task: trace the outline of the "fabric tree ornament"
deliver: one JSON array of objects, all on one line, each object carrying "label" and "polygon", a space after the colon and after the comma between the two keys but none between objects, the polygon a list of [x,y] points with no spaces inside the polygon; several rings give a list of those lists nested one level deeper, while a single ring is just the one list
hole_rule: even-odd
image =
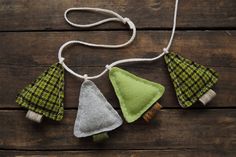
[{"label": "fabric tree ornament", "polygon": [[211,89],[216,83],[218,79],[218,75],[213,69],[209,68],[207,68],[192,61],[188,59],[186,59],[174,53],[169,53],[164,56],[168,69],[169,73],[173,83],[179,103],[183,108],[189,107],[193,104],[199,100],[201,102],[205,105],[214,97],[215,97],[216,93]]},{"label": "fabric tree ornament", "polygon": [[[109,73],[109,77],[113,86],[120,103],[122,112],[127,122],[129,123],[133,122],[142,116],[143,117],[145,121],[149,122],[154,116],[155,115],[157,110],[160,110],[161,106],[158,102],[154,105],[153,105],[163,94],[165,89],[162,85],[143,79],[132,74],[126,71],[116,67],[114,67],[110,69]],[[147,110],[150,108],[149,112]]]},{"label": "fabric tree ornament", "polygon": [[21,106],[28,109],[26,116],[29,119],[39,123],[42,121],[42,117],[44,116],[53,120],[59,121],[62,120],[64,112],[63,102],[64,96],[64,70],[61,64],[60,63],[56,63],[51,66],[33,82],[24,88],[17,96],[16,102]]},{"label": "fabric tree ornament", "polygon": [[80,93],[78,110],[76,119],[74,127],[74,135],[77,137],[84,137],[93,136],[94,143],[95,142],[100,142],[108,138],[109,138],[107,132],[115,129],[121,125],[122,124],[122,120],[118,113],[116,112],[103,95],[93,82],[89,80],[85,80],[81,86],[81,90]]}]

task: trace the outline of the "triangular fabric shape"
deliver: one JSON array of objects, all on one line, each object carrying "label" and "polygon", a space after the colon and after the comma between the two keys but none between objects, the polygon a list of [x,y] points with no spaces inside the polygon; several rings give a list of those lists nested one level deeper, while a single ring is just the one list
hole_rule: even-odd
[{"label": "triangular fabric shape", "polygon": [[201,97],[214,86],[218,79],[218,75],[213,69],[205,67],[194,62],[188,59],[186,59],[174,53],[169,53],[164,56],[168,69],[170,76],[174,86],[179,103],[183,108],[188,107],[195,103]]},{"label": "triangular fabric shape", "polygon": [[118,113],[117,113],[111,105],[106,99],[100,91],[93,82],[89,80],[85,80],[81,86],[81,89],[79,99],[79,103],[77,115],[75,122],[74,129],[74,135],[77,137],[85,137],[113,130],[118,127],[122,124],[122,120]]},{"label": "triangular fabric shape", "polygon": [[109,73],[109,77],[114,88],[116,94],[119,100],[122,112],[127,122],[129,123],[133,122],[143,115],[163,94],[165,89],[164,86],[160,85],[160,84],[149,81],[136,76],[126,71],[116,67],[112,67]]},{"label": "triangular fabric shape", "polygon": [[60,63],[56,63],[51,66],[43,73],[33,82],[24,88],[17,96],[16,102],[21,106],[37,113],[53,120],[59,121],[62,120],[64,112],[63,102],[64,98],[64,69]]}]

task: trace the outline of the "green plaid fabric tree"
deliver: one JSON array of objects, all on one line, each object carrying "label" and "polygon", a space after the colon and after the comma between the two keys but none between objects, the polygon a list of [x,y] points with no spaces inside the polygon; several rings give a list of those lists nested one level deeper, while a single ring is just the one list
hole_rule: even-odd
[{"label": "green plaid fabric tree", "polygon": [[165,61],[168,67],[168,70],[174,86],[175,88],[176,94],[179,102],[182,107],[188,107],[195,103],[196,101],[200,100],[204,105],[208,102],[216,95],[214,91],[212,90],[211,89],[217,81],[218,79],[218,75],[213,69],[209,68],[207,68],[192,61],[184,58],[174,53],[169,53],[165,55]]},{"label": "green plaid fabric tree", "polygon": [[24,88],[17,96],[16,102],[21,106],[26,108],[29,110],[26,116],[28,118],[37,122],[41,122],[42,115],[53,120],[59,121],[63,118],[64,110],[63,104],[64,94],[64,70],[61,64],[59,63],[55,63],[57,64],[54,64],[50,67],[33,82]]}]

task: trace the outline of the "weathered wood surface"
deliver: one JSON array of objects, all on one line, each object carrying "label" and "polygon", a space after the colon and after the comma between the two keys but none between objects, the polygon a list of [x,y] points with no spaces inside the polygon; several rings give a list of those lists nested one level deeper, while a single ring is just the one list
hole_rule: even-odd
[{"label": "weathered wood surface", "polygon": [[[119,59],[135,57],[152,57],[160,53],[167,43],[170,36],[173,16],[174,0],[107,0],[39,0],[35,1],[25,0],[0,0],[0,129],[0,156],[68,156],[91,157],[98,156],[145,157],[158,156],[162,157],[187,156],[197,157],[201,156],[218,157],[225,156],[234,157],[236,153],[236,72],[236,30],[236,0],[180,0],[176,35],[171,49],[183,56],[204,65],[214,68],[220,75],[219,81],[214,89],[218,93],[215,99],[204,108],[199,102],[189,109],[181,109],[178,103],[164,63],[162,59],[152,63],[144,64],[137,63],[124,65],[121,67],[141,77],[166,85],[166,91],[160,102],[165,108],[157,113],[157,117],[150,124],[146,124],[143,120],[139,120],[133,124],[125,124],[116,130],[109,133],[111,138],[105,144],[95,144],[89,139],[78,139],[73,136],[73,126],[78,105],[79,89],[82,81],[66,73],[65,100],[65,116],[62,122],[55,122],[45,119],[42,124],[36,124],[24,118],[26,111],[18,106],[15,102],[15,97],[18,91],[32,81],[50,65],[57,61],[57,51],[64,42],[74,39],[104,44],[121,43],[129,39],[128,27],[118,23],[111,23],[87,30],[83,30],[71,27],[64,21],[63,14],[68,7],[81,7],[85,6],[111,9],[132,20],[138,28],[137,37],[131,45],[125,48],[115,50],[90,48],[82,46],[72,46],[65,50],[63,54],[66,58],[65,62],[77,72],[93,75],[102,70],[105,65]],[[94,81],[109,101],[120,112],[118,102],[107,75]],[[84,12],[82,13],[72,13],[68,16],[74,21],[81,23],[90,23],[107,16]]]},{"label": "weathered wood surface", "polygon": [[[18,92],[25,86],[32,81],[47,68],[45,67],[28,67],[8,66],[4,66],[0,68],[0,81],[2,84],[0,87],[0,101],[1,103],[0,108],[20,108],[15,102],[15,98]],[[236,90],[235,92],[236,85],[235,78],[236,80],[235,68],[216,67],[213,69],[217,70],[220,75],[220,79],[214,89],[218,95],[205,107],[199,103],[194,105],[193,107],[213,108],[216,107],[236,107]],[[123,67],[127,70],[142,77],[162,84],[166,87],[166,91],[160,102],[164,107],[168,107],[181,108],[178,103],[175,94],[173,87],[168,74],[165,68],[150,68],[150,66],[141,67],[129,67]],[[66,72],[65,81],[65,108],[72,108],[77,109],[78,103],[79,91],[82,80],[79,80]],[[118,101],[107,75],[106,75],[100,79],[94,81],[109,101],[115,108],[119,107]],[[103,70],[102,68],[94,67],[85,67],[81,68],[72,68],[83,73],[92,73]]]},{"label": "weathered wood surface", "polygon": [[6,157],[10,157],[14,156],[19,157],[25,157],[23,156],[30,157],[36,157],[40,156],[55,157],[55,156],[62,157],[150,157],[154,156],[163,157],[200,157],[198,156],[205,157],[205,156],[220,157],[224,156],[231,157],[235,157],[235,151],[224,151],[220,150],[214,151],[210,151],[200,150],[202,151],[196,150],[191,150],[185,149],[187,150],[103,150],[83,151],[5,151],[0,151],[0,155]]},{"label": "weathered wood surface", "polygon": [[[128,38],[127,32],[110,32],[80,32],[76,33],[72,32],[28,33],[0,33],[0,47],[1,51],[0,56],[0,82],[2,82],[0,89],[1,96],[0,99],[1,104],[0,108],[18,108],[15,102],[15,97],[19,90],[32,81],[51,64],[57,61],[57,51],[62,43],[65,41],[79,37],[83,40],[102,43],[102,40],[108,42],[118,43],[123,40]],[[236,31],[181,31],[176,34],[175,42],[172,49],[175,50],[185,57],[193,60],[201,64],[212,67],[219,72],[220,76],[219,82],[215,88],[218,96],[206,107],[236,107],[236,102],[235,91],[236,85],[234,80],[236,79],[235,71],[236,63],[236,43]],[[165,45],[169,36],[170,32],[156,31],[139,31],[138,36],[134,43],[127,48],[115,50],[105,49],[96,49],[79,46],[73,46],[65,50],[64,55],[66,59],[65,61],[76,71],[82,74],[94,75],[103,70],[103,67],[107,64],[118,59],[134,57],[152,57],[160,53],[161,48]],[[150,80],[162,83],[167,89],[162,101],[164,107],[179,107],[163,59],[151,63],[145,64],[136,63],[128,65],[124,68],[138,75]],[[66,91],[65,108],[77,108],[78,97],[81,80],[77,80],[73,75],[66,75]],[[108,99],[116,108],[119,106],[115,95],[107,77],[106,76],[95,81]],[[200,103],[193,107],[203,107]],[[118,37],[112,41],[114,35]],[[96,38],[100,36],[103,38]]]},{"label": "weathered wood surface", "polygon": [[[66,24],[63,18],[63,14],[65,10],[71,7],[99,7],[113,10],[121,14],[121,15],[129,17],[136,24],[138,28],[171,28],[174,5],[174,0],[108,0],[65,0],[39,0],[35,1],[27,0],[19,0],[15,1],[9,0],[0,0],[0,22],[1,20],[0,30],[8,31],[9,30],[64,30],[75,29]],[[236,6],[235,0],[181,0],[179,3],[178,26],[180,28],[231,28],[236,26],[236,14],[235,10]],[[82,23],[91,22],[103,17],[96,14],[87,14],[90,16],[84,16],[84,14],[72,13],[71,17],[74,21]],[[126,28],[120,24],[106,25],[98,28]]]},{"label": "weathered wood surface", "polygon": [[235,151],[236,143],[236,109],[203,109],[188,110],[170,109],[166,110],[164,109],[157,113],[156,117],[152,122],[147,124],[141,119],[132,124],[126,124],[126,123],[117,129],[109,133],[110,139],[103,144],[97,144],[93,143],[91,138],[78,139],[73,136],[73,126],[76,115],[76,110],[70,110],[65,112],[65,117],[62,122],[55,122],[48,120],[43,121],[42,124],[37,124],[25,119],[24,116],[26,112],[22,111],[6,110],[1,110],[0,113],[1,124],[0,135],[0,149],[45,150],[50,150],[54,149],[65,150],[71,149],[69,150],[109,149],[113,149],[117,150],[122,149],[147,149],[170,150],[204,150]]},{"label": "weathered wood surface", "polygon": [[[9,32],[0,33],[0,47],[1,51],[0,56],[0,64],[11,65],[35,66],[50,65],[53,63],[58,61],[57,56],[57,52],[62,44],[67,41],[77,39],[90,42],[104,44],[119,44],[123,43],[129,39],[129,33],[122,31],[91,31],[87,32],[82,31],[82,32]],[[218,67],[236,67],[236,52],[235,54],[236,46],[236,31],[177,31],[174,42],[171,49],[183,56],[204,65]],[[79,45],[69,47],[62,52],[66,59],[65,61],[68,65],[89,67],[87,66],[104,66],[116,60],[121,59],[135,57],[153,57],[161,53],[162,49],[167,45],[170,35],[170,31],[138,31],[136,40],[129,46],[119,49],[103,49],[91,48]],[[159,67],[162,62],[157,61],[152,65]]]}]

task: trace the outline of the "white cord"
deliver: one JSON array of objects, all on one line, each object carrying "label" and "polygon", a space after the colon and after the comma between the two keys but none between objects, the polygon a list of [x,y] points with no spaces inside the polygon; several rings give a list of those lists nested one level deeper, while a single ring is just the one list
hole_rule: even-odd
[{"label": "white cord", "polygon": [[176,0],[175,5],[174,15],[173,22],[172,31],[170,39],[168,44],[166,48],[163,49],[163,52],[168,53],[169,50],[171,46],[175,33],[176,26],[177,16],[178,4],[178,0]]},{"label": "white cord", "polygon": [[[173,23],[173,26],[171,36],[168,44],[166,48],[164,48],[162,53],[157,56],[153,58],[136,58],[124,59],[116,61],[110,64],[105,66],[105,70],[103,70],[100,74],[93,76],[88,76],[87,74],[81,75],[77,73],[76,73],[67,66],[64,62],[64,58],[62,57],[62,53],[63,49],[69,45],[74,44],[80,44],[93,47],[112,48],[119,48],[124,47],[130,44],[134,39],[136,35],[136,28],[134,24],[130,19],[126,18],[124,18],[118,14],[110,10],[97,8],[70,8],[65,11],[64,16],[65,20],[71,25],[75,27],[79,27],[84,28],[93,27],[107,22],[114,21],[118,21],[129,25],[130,29],[132,29],[133,33],[131,37],[126,43],[118,45],[110,45],[96,44],[75,40],[69,41],[63,44],[60,48],[58,53],[58,57],[59,61],[66,70],[73,75],[82,79],[94,79],[98,78],[102,76],[109,70],[113,67],[119,64],[131,62],[153,61],[160,58],[167,53],[169,53],[169,49],[172,43],[174,37],[176,25],[177,14],[178,4],[178,0],[176,0],[175,7]],[[81,11],[79,10],[91,11],[104,13],[113,15],[116,17],[114,18],[109,18],[90,24],[81,25],[71,22],[67,17],[68,12],[73,11]]]},{"label": "white cord", "polygon": [[[84,28],[92,27],[103,24],[104,23],[111,21],[120,21],[124,23],[124,25],[127,21],[126,18],[124,18],[115,12],[114,11],[105,9],[97,8],[81,7],[83,8],[71,8],[67,9],[64,13],[64,17],[67,22],[71,25],[75,27],[79,27]],[[113,15],[116,17],[114,18],[108,18],[91,24],[87,24],[83,25],[77,24],[74,23],[69,20],[68,21],[67,14],[72,11],[88,11],[104,13],[109,15]]]}]

